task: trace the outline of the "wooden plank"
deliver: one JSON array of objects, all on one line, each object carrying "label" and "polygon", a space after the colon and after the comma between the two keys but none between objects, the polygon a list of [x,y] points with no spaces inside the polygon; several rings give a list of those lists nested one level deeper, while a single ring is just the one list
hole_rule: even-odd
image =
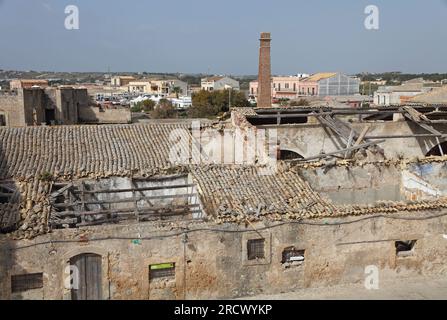
[{"label": "wooden plank", "polygon": [[70,183],[68,184],[64,187],[63,187],[60,189],[56,191],[50,195],[50,198],[55,198],[63,193],[69,189],[73,186],[73,183]]},{"label": "wooden plank", "polygon": [[[349,148],[350,147],[355,134],[354,130],[352,128],[351,130],[348,141],[346,145],[346,148]],[[348,151],[350,150],[346,151],[344,157],[345,159],[349,157],[350,155],[350,151]]]},{"label": "wooden plank", "polygon": [[[60,217],[78,217],[82,215],[89,215],[112,214],[116,214],[129,212],[130,213],[134,212],[134,208],[122,209],[106,210],[86,211],[80,212],[72,211],[58,212],[51,216]],[[140,213],[143,213],[147,211],[157,211],[165,209],[166,210],[173,210],[187,208],[195,208],[200,207],[200,204],[189,204],[185,205],[166,206],[162,207],[140,207],[139,210]]]},{"label": "wooden plank", "polygon": [[85,274],[86,280],[86,296],[87,300],[102,300],[102,267],[101,269],[102,259],[100,255],[94,254],[86,254],[86,276]]},{"label": "wooden plank", "polygon": [[[138,191],[151,191],[169,189],[173,189],[186,188],[196,186],[193,184],[183,184],[179,185],[160,186],[148,187],[131,188],[125,189],[106,189],[90,191],[91,190],[84,190],[84,194],[88,194],[107,193],[120,193]],[[77,194],[81,194],[83,192],[81,191],[74,191],[73,193]]]},{"label": "wooden plank", "polygon": [[162,199],[185,198],[194,197],[198,195],[195,193],[188,193],[186,194],[181,194],[167,195],[140,197],[134,198],[134,197],[122,199],[110,200],[104,200],[90,201],[86,202],[82,201],[81,202],[77,201],[73,203],[61,204],[53,204],[53,207],[58,208],[62,208],[73,207],[79,205],[84,208],[83,211],[88,211],[84,209],[86,205],[99,204],[127,203],[137,201],[142,201],[150,199]]},{"label": "wooden plank", "polygon": [[362,142],[370,128],[370,126],[365,126],[358,137],[355,143],[354,142],[354,146],[358,146]]},{"label": "wooden plank", "polygon": [[370,142],[348,148],[342,149],[332,152],[310,157],[304,159],[300,159],[290,160],[290,162],[301,162],[318,159],[327,157],[346,152],[346,151],[350,151],[359,149],[363,148],[380,143],[384,142],[386,140],[381,140],[374,142]]}]

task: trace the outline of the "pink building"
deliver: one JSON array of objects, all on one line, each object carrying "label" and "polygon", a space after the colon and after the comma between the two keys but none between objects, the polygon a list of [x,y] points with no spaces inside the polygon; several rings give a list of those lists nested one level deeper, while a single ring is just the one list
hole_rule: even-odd
[{"label": "pink building", "polygon": [[[285,98],[290,99],[295,99],[301,96],[309,96],[318,94],[318,83],[315,81],[308,81],[304,78],[295,76],[288,76],[284,77],[272,77],[272,82],[271,86],[272,92],[272,98],[277,99]],[[258,80],[250,82],[249,94],[252,96],[257,97],[258,91]]]}]

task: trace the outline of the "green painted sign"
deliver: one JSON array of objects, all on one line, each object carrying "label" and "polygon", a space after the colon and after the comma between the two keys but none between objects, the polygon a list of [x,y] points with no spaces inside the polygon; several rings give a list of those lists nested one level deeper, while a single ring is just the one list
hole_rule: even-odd
[{"label": "green painted sign", "polygon": [[174,263],[162,263],[164,264],[159,264],[151,265],[150,268],[152,270],[156,270],[167,269],[174,268]]}]

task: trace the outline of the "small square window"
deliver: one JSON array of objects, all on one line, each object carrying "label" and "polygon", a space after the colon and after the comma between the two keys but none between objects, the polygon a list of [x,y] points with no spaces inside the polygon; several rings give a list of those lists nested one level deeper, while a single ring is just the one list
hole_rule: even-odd
[{"label": "small square window", "polygon": [[265,239],[251,239],[247,241],[247,256],[248,260],[252,260],[263,259],[265,258],[265,248],[264,250],[265,243]]},{"label": "small square window", "polygon": [[305,250],[298,250],[294,248],[296,247],[291,247],[284,249],[284,250],[282,254],[282,263],[285,264],[301,265],[304,262],[305,258]]},{"label": "small square window", "polygon": [[396,254],[398,257],[402,257],[412,255],[414,251],[414,245],[416,244],[416,240],[410,240],[408,241],[397,241],[395,242]]},{"label": "small square window", "polygon": [[165,278],[163,279],[170,278],[175,278],[175,263],[164,263],[162,264],[158,264],[150,265],[149,270],[149,278],[151,282],[154,279],[158,279]]},{"label": "small square window", "polygon": [[31,274],[13,275],[11,278],[11,292],[14,293],[22,292],[35,289],[42,288],[43,288],[43,273],[35,273]]}]

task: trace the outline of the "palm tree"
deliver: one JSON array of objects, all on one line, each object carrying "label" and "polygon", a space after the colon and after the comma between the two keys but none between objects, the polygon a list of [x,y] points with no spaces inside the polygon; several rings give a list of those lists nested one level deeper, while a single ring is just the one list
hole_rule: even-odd
[{"label": "palm tree", "polygon": [[175,87],[174,86],[172,90],[176,95],[177,100],[179,97],[179,95],[182,91],[180,87],[176,86]]}]

